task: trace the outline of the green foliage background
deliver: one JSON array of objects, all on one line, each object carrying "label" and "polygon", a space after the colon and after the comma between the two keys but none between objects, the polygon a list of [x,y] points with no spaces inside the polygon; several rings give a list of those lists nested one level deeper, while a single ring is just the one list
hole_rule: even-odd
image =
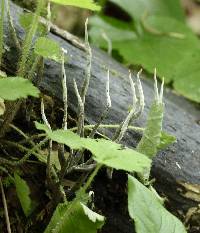
[{"label": "green foliage background", "polygon": [[125,63],[142,66],[147,71],[152,73],[156,66],[160,78],[165,77],[165,83],[173,83],[174,90],[191,100],[200,103],[200,43],[199,39],[189,28],[186,24],[184,12],[180,4],[180,0],[150,0],[146,1],[134,0],[109,0],[125,11],[131,18],[131,22],[124,22],[114,18],[102,15],[94,16],[90,21],[92,27],[90,33],[93,43],[101,47],[107,47],[106,43],[102,36],[102,32],[106,33],[112,42],[113,48],[118,51],[123,58]]}]

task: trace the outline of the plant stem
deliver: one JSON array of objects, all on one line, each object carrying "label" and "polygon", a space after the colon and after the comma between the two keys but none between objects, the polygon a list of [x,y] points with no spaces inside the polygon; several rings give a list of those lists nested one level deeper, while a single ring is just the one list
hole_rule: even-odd
[{"label": "plant stem", "polygon": [[32,154],[34,154],[37,149],[38,149],[50,139],[46,138],[37,144],[31,149],[26,153],[24,157],[17,161],[11,161],[7,159],[1,158],[0,156],[0,163],[3,164],[7,164],[11,166],[19,166],[26,162],[27,160],[31,155]]},{"label": "plant stem", "polygon": [[87,181],[83,187],[82,192],[86,192],[87,188],[88,189],[92,182],[94,178],[97,174],[99,170],[103,165],[101,164],[97,164],[96,168],[94,170],[89,177]]},{"label": "plant stem", "polygon": [[40,14],[42,9],[43,9],[44,4],[44,0],[38,0],[36,11],[33,18],[30,29],[27,34],[25,40],[23,44],[23,48],[21,58],[21,60],[19,64],[18,76],[24,77],[25,75],[26,69],[26,65],[28,58],[30,50],[32,45],[32,41],[37,29],[39,21]]},{"label": "plant stem", "polygon": [[[119,127],[120,126],[119,124],[113,125],[105,124],[101,124],[97,127],[100,128],[109,128],[113,129],[112,128],[114,129]],[[144,128],[133,126],[128,126],[128,129],[140,132],[143,132],[144,130]],[[92,130],[92,128],[96,125],[86,125],[85,124],[84,129]],[[75,131],[77,130],[77,127],[74,127],[68,130]]]},{"label": "plant stem", "polygon": [[[25,147],[20,144],[18,144],[18,143],[6,140],[0,140],[1,143],[6,144],[12,147],[12,146],[18,148],[20,151],[25,152],[29,152],[30,148]],[[37,157],[41,156],[40,155],[40,154],[36,152],[33,152],[31,153]]]}]

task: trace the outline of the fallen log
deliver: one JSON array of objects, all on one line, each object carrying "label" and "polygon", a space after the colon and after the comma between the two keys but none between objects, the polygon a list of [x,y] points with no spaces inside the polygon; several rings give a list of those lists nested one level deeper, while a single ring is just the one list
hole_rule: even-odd
[{"label": "fallen log", "polygon": [[[166,90],[164,96],[164,100],[166,108],[165,112],[163,129],[177,137],[177,142],[170,146],[165,150],[160,152],[155,158],[153,164],[151,174],[156,180],[155,184],[158,191],[169,200],[168,204],[169,208],[177,213],[186,215],[193,206],[197,208],[200,201],[200,128],[199,121],[200,111],[193,104],[171,92],[170,90]],[[112,101],[112,107],[104,124],[119,124],[125,117],[127,113],[128,107],[132,100],[128,77],[128,70],[105,53],[96,48],[92,48],[92,73],[89,89],[86,98],[86,121],[92,125],[99,119],[100,115],[105,109],[105,90],[107,69],[111,70],[110,81],[110,94]],[[70,111],[77,112],[77,102],[74,91],[73,84],[74,77],[79,87],[82,85],[84,79],[86,62],[86,54],[84,50],[84,46],[80,40],[72,35],[66,33],[52,25],[49,37],[57,41],[62,47],[68,51],[68,60],[65,65],[67,77],[68,94]],[[44,78],[39,85],[41,91],[62,101],[61,80],[61,68],[59,64],[51,61],[45,61],[45,67]],[[7,20],[5,23],[5,55],[4,53],[3,67],[8,73],[13,74],[16,69],[16,62],[18,58],[18,52],[11,39]],[[141,80],[144,88],[146,106],[143,115],[133,124],[137,126],[144,126],[149,108],[153,97],[153,81],[145,78]],[[21,41],[24,36],[24,32],[19,23],[19,15],[23,13],[23,9],[11,3],[11,14],[18,37]],[[141,134],[129,130],[123,141],[128,147],[134,147],[140,139]],[[106,128],[105,133],[111,137],[113,131]]]}]

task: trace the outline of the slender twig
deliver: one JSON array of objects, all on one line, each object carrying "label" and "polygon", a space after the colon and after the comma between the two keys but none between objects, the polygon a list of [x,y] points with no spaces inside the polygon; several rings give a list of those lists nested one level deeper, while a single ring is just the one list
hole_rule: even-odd
[{"label": "slender twig", "polygon": [[24,155],[24,157],[17,161],[13,161],[0,157],[0,164],[6,164],[12,166],[19,166],[26,162],[32,154],[36,151],[50,139],[47,138],[45,138],[37,144],[27,152],[28,153]]},{"label": "slender twig", "polygon": [[19,141],[20,144],[22,144],[26,143],[35,139],[38,139],[42,137],[45,137],[47,135],[44,133],[40,133],[42,134],[38,134],[29,136],[29,138],[25,139]]},{"label": "slender twig", "polygon": [[7,205],[5,194],[3,186],[1,179],[1,176],[0,179],[0,184],[2,196],[2,200],[4,207],[4,211],[6,220],[7,230],[8,233],[11,233],[11,230],[9,217]]},{"label": "slender twig", "polygon": [[[52,141],[50,138],[49,143],[48,149],[47,164],[47,171],[46,171],[48,179],[51,179],[50,176],[51,178],[50,173],[51,165],[51,161],[52,145]],[[41,100],[41,112],[42,118],[45,124],[49,129],[50,131],[51,129],[51,127],[46,117],[44,109],[44,105],[43,98]]]},{"label": "slender twig", "polygon": [[78,89],[75,79],[73,80],[74,82],[74,86],[75,92],[78,102],[78,116],[77,129],[78,127],[77,134],[81,136],[82,136],[82,130],[84,126],[84,104],[80,95]]},{"label": "slender twig", "polygon": [[76,166],[71,166],[70,169],[67,170],[66,174],[68,174],[74,171],[83,172],[87,172],[92,170],[98,165],[95,163],[89,164],[83,163],[85,164],[81,164]]},{"label": "slender twig", "polygon": [[31,149],[30,149],[24,157],[18,161],[14,162],[14,166],[18,166],[21,165],[26,162],[26,161],[30,156],[32,154],[40,148],[41,148],[41,146],[45,144],[48,140],[48,138],[46,138],[44,139],[37,144]]},{"label": "slender twig", "polygon": [[[10,123],[9,126],[21,135],[34,146],[35,146],[35,144],[31,139],[30,137],[26,135],[23,131],[16,126]],[[4,122],[2,121],[4,120],[0,119],[1,122]],[[43,135],[44,137],[44,134]]]},{"label": "slender twig", "polygon": [[[17,148],[21,151],[23,152],[27,152],[31,149],[26,147],[25,147],[20,144],[17,143],[12,141],[4,140],[0,140],[1,143],[16,147]],[[31,153],[37,157],[41,155],[40,154],[36,152],[33,152]]]}]

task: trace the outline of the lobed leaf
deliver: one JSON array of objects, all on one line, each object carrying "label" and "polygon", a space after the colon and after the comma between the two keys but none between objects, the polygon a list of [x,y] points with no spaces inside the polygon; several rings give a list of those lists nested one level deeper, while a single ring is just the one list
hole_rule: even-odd
[{"label": "lobed leaf", "polygon": [[101,16],[102,17],[97,16],[93,16],[92,18],[91,16],[89,22],[91,26],[92,26],[89,33],[92,39],[92,42],[99,46],[103,47],[103,48],[107,47],[107,43],[103,37],[103,33],[105,33],[109,39],[113,42],[117,41],[132,40],[136,39],[137,36],[135,32],[133,32],[129,24],[113,18],[109,17]]},{"label": "lobed leaf", "polygon": [[120,7],[131,16],[135,19],[140,20],[145,13],[147,13],[150,15],[155,15],[168,16],[176,19],[182,21],[184,21],[184,17],[185,18],[183,9],[181,7],[180,0],[147,0],[149,1],[143,0],[145,1],[137,0],[109,0],[112,2],[116,4]]},{"label": "lobed leaf", "polygon": [[173,143],[176,142],[176,137],[163,131],[161,133],[160,142],[158,146],[157,147],[158,150],[162,150],[166,148]]},{"label": "lobed leaf", "polygon": [[32,202],[30,198],[30,191],[29,187],[26,182],[26,181],[21,178],[16,172],[14,175],[14,180],[16,188],[17,195],[20,201],[23,211],[27,218],[27,216],[29,216],[32,210]]},{"label": "lobed leaf", "polygon": [[93,154],[93,158],[99,163],[103,164],[116,169],[120,169],[131,172],[135,171],[138,172],[143,172],[143,169],[150,168],[151,164],[151,160],[144,155],[134,150],[127,148],[123,148],[122,145],[118,144],[114,142],[103,139],[97,139],[81,138],[76,134],[68,130],[69,131],[62,130],[50,131],[46,129],[38,123],[36,123],[36,128],[45,130],[49,138],[59,143],[64,144],[68,146],[73,149],[82,149],[84,148],[88,150]]},{"label": "lobed leaf", "polygon": [[[26,32],[28,32],[29,31],[34,17],[34,13],[23,13],[25,14],[21,14],[19,18],[20,25],[23,27]],[[38,31],[40,35],[44,34],[46,31],[46,26],[44,24],[40,23],[38,24],[37,33]]]},{"label": "lobed leaf", "polygon": [[39,37],[36,42],[35,45],[34,52],[38,55],[43,57],[46,58],[54,60],[58,62],[61,62],[62,58],[62,54],[60,45],[56,42],[55,41],[45,37]]},{"label": "lobed leaf", "polygon": [[19,98],[25,98],[28,96],[39,97],[39,91],[29,80],[19,77],[7,77],[9,78],[4,78],[0,79],[0,97],[6,100],[15,100]]},{"label": "lobed leaf", "polygon": [[134,220],[136,232],[139,233],[187,233],[182,223],[177,218],[167,211],[154,194],[147,188],[143,185],[136,179],[132,176],[128,175],[128,208],[130,217]]},{"label": "lobed leaf", "polygon": [[66,5],[75,6],[77,7],[89,9],[94,11],[98,11],[102,8],[96,4],[95,4],[93,0],[49,0],[52,2],[57,4]]},{"label": "lobed leaf", "polygon": [[46,229],[44,233],[52,233],[50,232],[59,233],[63,233],[67,232],[72,233],[72,232],[81,233],[96,233],[98,229],[100,229],[104,223],[104,217],[94,212],[87,207],[87,206],[80,202],[72,201],[74,202],[69,203],[59,204],[54,212],[54,213],[49,224]]},{"label": "lobed leaf", "polygon": [[[200,45],[199,40],[187,26],[185,22],[182,9],[178,0],[174,1],[154,0],[145,1],[135,0],[110,0],[119,6],[131,16],[135,24],[135,28],[133,27],[133,23],[126,23],[126,27],[130,28],[126,30],[124,40],[122,37],[123,31],[121,35],[114,23],[115,19],[110,18],[107,20],[104,16],[97,19],[98,15],[92,22],[91,36],[93,42],[100,46],[105,48],[105,42],[101,36],[101,31],[103,30],[108,31],[109,38],[112,40],[112,45],[113,49],[118,50],[119,54],[124,58],[124,62],[131,64],[142,66],[146,70],[151,73],[156,66],[159,77],[165,77],[165,83],[173,82],[174,89],[179,93],[193,101],[200,102],[200,78],[199,80],[200,70],[199,66],[200,60]],[[126,36],[127,31],[134,33],[136,29],[138,36],[129,40]],[[109,33],[109,27],[114,27],[115,34]],[[145,18],[143,17],[146,11],[150,17]],[[117,35],[119,36],[120,40],[116,39]]]}]

